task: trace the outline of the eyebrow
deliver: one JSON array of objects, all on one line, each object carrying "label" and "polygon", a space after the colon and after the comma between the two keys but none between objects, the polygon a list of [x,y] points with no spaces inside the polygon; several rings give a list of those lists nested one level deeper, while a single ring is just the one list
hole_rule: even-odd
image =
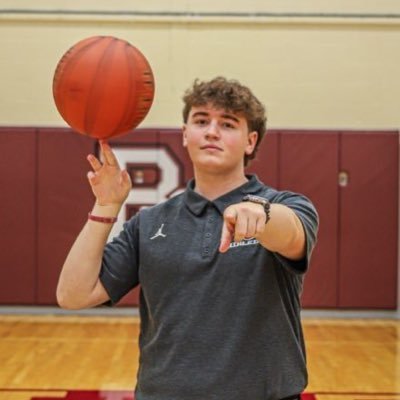
[{"label": "eyebrow", "polygon": [[[220,116],[225,119],[229,119],[234,121],[238,123],[240,122],[238,118],[232,114],[225,113]],[[196,111],[192,116],[192,117],[203,116],[209,116],[209,113],[204,111]]]}]

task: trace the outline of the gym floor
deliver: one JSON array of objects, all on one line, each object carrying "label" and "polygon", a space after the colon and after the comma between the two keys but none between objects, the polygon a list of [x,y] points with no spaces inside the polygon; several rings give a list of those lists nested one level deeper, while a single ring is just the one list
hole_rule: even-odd
[{"label": "gym floor", "polygon": [[[55,399],[86,400],[127,400],[132,398],[138,364],[138,346],[139,320],[137,316],[83,315],[4,315],[0,316],[0,400],[24,400]],[[303,322],[307,348],[310,379],[303,400],[400,400],[400,321],[392,319],[328,319],[304,317]]]}]

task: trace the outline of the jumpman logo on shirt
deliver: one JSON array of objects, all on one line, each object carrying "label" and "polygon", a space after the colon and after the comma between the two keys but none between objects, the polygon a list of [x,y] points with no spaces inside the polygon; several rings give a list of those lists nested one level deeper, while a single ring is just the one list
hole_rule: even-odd
[{"label": "jumpman logo on shirt", "polygon": [[166,237],[166,234],[163,233],[162,230],[164,226],[164,224],[162,224],[158,230],[155,234],[155,235],[150,238],[150,240],[152,240],[156,238],[161,236],[162,237]]}]

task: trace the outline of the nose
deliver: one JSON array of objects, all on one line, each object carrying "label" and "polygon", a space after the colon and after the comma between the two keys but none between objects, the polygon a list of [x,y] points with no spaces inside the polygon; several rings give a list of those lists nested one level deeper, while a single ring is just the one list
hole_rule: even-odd
[{"label": "nose", "polygon": [[208,125],[206,129],[206,137],[209,138],[217,138],[219,135],[218,125],[217,121],[213,121],[213,119]]}]

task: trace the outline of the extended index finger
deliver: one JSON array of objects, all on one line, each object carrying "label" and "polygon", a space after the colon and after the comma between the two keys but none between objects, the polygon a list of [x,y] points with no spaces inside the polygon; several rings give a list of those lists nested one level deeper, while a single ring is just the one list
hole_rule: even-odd
[{"label": "extended index finger", "polygon": [[119,164],[117,159],[111,148],[108,143],[104,140],[100,140],[99,143],[100,143],[101,151],[103,155],[105,163],[111,166],[114,166],[119,168]]},{"label": "extended index finger", "polygon": [[235,226],[236,218],[236,213],[233,209],[229,209],[224,212],[224,218],[221,236],[219,251],[223,253],[227,251],[233,238],[234,226]]}]

